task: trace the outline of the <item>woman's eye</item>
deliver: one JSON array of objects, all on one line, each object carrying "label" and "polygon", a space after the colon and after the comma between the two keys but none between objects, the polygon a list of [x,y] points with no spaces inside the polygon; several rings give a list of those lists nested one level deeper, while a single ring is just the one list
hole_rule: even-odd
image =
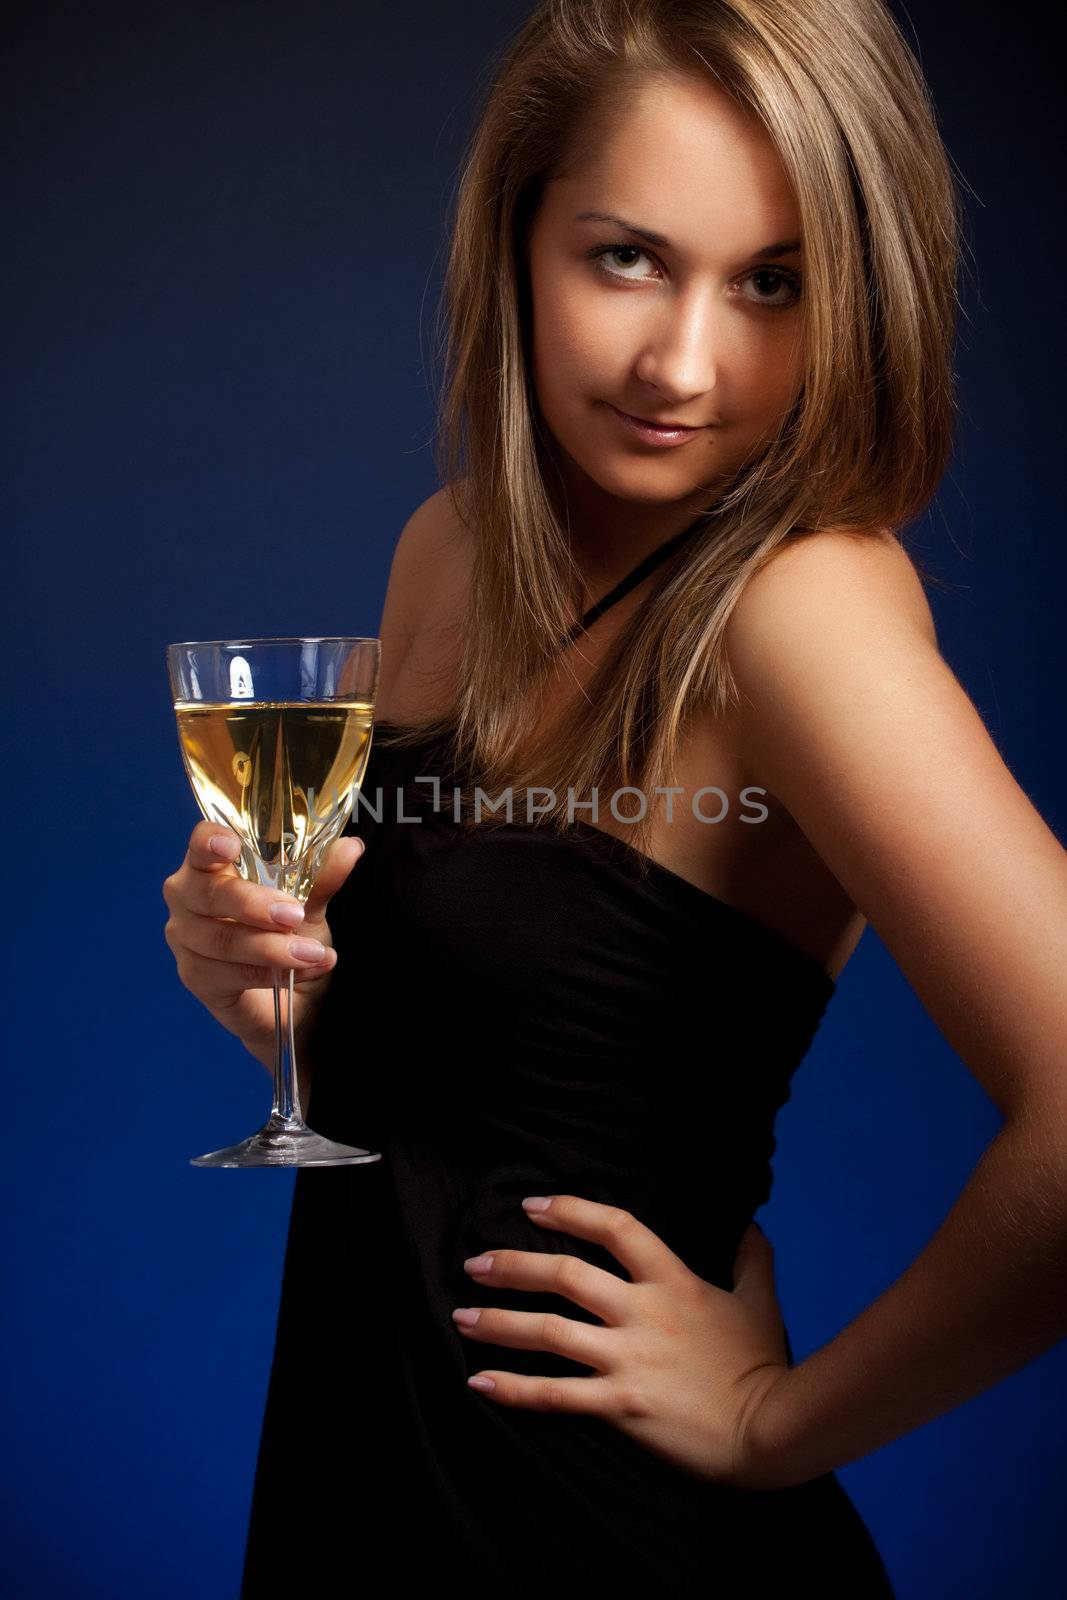
[{"label": "woman's eye", "polygon": [[637,247],[623,243],[598,247],[590,253],[596,261],[599,269],[608,275],[620,278],[628,278],[637,276],[633,273],[616,271],[604,264],[604,258],[611,256],[634,256],[651,260],[647,253]]},{"label": "woman's eye", "polygon": [[[773,309],[778,308],[785,309],[795,304],[800,299],[800,280],[797,274],[777,269],[763,268],[746,275],[753,280],[771,280],[770,293],[762,292],[754,298],[752,303],[765,305]],[[783,289],[787,291],[787,299],[771,298],[775,292]]]}]

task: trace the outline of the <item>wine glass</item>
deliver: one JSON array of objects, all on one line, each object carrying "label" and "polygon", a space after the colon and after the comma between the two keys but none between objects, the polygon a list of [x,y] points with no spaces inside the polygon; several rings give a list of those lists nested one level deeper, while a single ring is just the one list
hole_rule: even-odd
[{"label": "wine glass", "polygon": [[[242,842],[237,868],[244,878],[306,900],[329,844],[345,830],[370,753],[381,644],[376,638],[324,637],[189,641],[167,646],[167,665],[181,751],[189,781],[204,818],[231,828]],[[236,1145],[191,1158],[191,1164],[204,1167],[327,1166],[377,1161],[381,1154],[328,1139],[309,1129],[301,1114],[293,1029],[294,972],[273,968],[275,1063],[271,1116],[260,1130]]]}]

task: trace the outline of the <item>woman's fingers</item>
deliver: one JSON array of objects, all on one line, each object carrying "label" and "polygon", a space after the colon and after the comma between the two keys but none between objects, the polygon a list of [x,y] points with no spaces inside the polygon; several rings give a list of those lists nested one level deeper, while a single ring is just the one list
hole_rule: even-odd
[{"label": "woman's fingers", "polygon": [[472,1281],[487,1286],[490,1293],[493,1287],[553,1293],[581,1306],[608,1324],[619,1325],[625,1320],[628,1296],[632,1294],[633,1285],[625,1283],[616,1275],[573,1255],[509,1249],[491,1250],[472,1261],[492,1263],[485,1269],[476,1269],[464,1263],[465,1270]]},{"label": "woman's fingers", "polygon": [[333,840],[325,853],[308,896],[305,906],[308,922],[317,921],[323,917],[331,899],[348,879],[349,875],[362,856],[364,848],[363,841],[352,834]]},{"label": "woman's fingers", "polygon": [[268,987],[270,983],[269,971],[272,967],[302,969],[314,966],[325,970],[336,962],[336,952],[322,941],[308,936],[301,930],[293,934],[280,930],[268,933],[238,922],[174,911],[164,930],[169,945],[176,953],[180,948],[188,955],[202,958],[212,963],[266,970]]},{"label": "woman's fingers", "polygon": [[[221,831],[217,825],[201,822],[192,832],[185,860],[177,872],[164,881],[163,894],[168,906],[201,916],[231,918],[256,927],[270,928],[279,926],[279,918],[272,914],[272,907],[288,907],[286,925],[297,926],[305,920],[306,911],[294,897],[246,880],[233,865],[240,842],[231,831]],[[222,857],[212,848],[211,839],[223,839],[235,849],[232,857]]]},{"label": "woman's fingers", "polygon": [[[600,1376],[609,1376],[613,1365],[610,1347],[613,1330],[587,1324],[550,1313],[521,1313],[492,1308],[458,1308],[453,1314],[453,1320],[459,1332],[469,1341],[494,1346],[551,1353],[593,1369]],[[463,1319],[469,1315],[477,1315],[474,1323]]]},{"label": "woman's fingers", "polygon": [[[254,928],[302,928],[305,923],[323,924],[325,907],[347,878],[363,852],[363,842],[351,836],[333,841],[324,858],[322,868],[305,906],[295,897],[243,879],[231,861],[218,856],[210,846],[210,837],[225,837],[237,843],[235,834],[221,834],[216,824],[199,823],[193,832],[186,858],[178,871],[164,880],[163,897],[171,910],[211,918],[230,919]],[[222,954],[206,948],[201,953]],[[322,937],[316,926],[315,937]]]},{"label": "woman's fingers", "polygon": [[618,1260],[633,1282],[671,1283],[679,1287],[693,1279],[691,1271],[654,1231],[626,1209],[568,1194],[548,1196],[549,1205],[542,1209],[527,1209],[527,1213],[538,1225],[585,1239],[601,1246]]},{"label": "woman's fingers", "polygon": [[234,831],[203,820],[193,828],[183,865],[163,882],[163,897],[171,913],[163,933],[175,956],[181,981],[212,1010],[234,1008],[245,990],[273,989],[273,970],[293,970],[295,983],[306,985],[329,975],[338,960],[324,913],[332,896],[348,877],[363,851],[362,841],[352,837],[335,840],[325,853],[319,879],[306,907],[294,897],[246,880],[234,866],[241,845]]},{"label": "woman's fingers", "polygon": [[590,1415],[612,1418],[623,1409],[610,1380],[602,1377],[538,1377],[485,1367],[475,1375],[479,1382],[468,1378],[468,1385],[477,1390],[482,1388],[484,1379],[492,1383],[487,1395],[491,1403],[534,1411]]},{"label": "woman's fingers", "polygon": [[[180,980],[193,994],[213,1011],[235,1005],[247,994],[259,991],[272,991],[274,967],[268,965],[215,962],[184,949],[176,959]],[[330,974],[337,959],[330,952],[321,966],[298,967],[294,961],[279,962],[278,967],[287,983],[287,967],[294,969],[294,983],[297,993]]]}]

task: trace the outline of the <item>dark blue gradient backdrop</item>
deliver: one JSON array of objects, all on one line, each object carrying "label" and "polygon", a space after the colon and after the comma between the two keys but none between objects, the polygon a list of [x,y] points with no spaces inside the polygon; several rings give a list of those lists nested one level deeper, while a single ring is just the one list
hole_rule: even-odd
[{"label": "dark blue gradient backdrop", "polygon": [[[242,1138],[266,1118],[268,1076],[181,986],[163,932],[162,879],[180,864],[197,811],[181,767],[164,671],[165,644],[194,637],[377,632],[390,554],[406,517],[433,490],[431,354],[446,210],[477,92],[495,50],[526,15],[525,4],[243,3],[82,7],[41,2],[10,13],[3,40],[6,167],[4,494],[9,855],[17,886],[9,912],[5,1305],[4,1559],[12,1597],[229,1600],[235,1596],[272,1344],[292,1174],[194,1170],[189,1156]],[[966,187],[971,260],[960,353],[962,414],[956,460],[914,542],[948,587],[931,597],[945,654],[979,707],[1006,761],[1061,840],[1065,835],[1060,719],[1065,595],[1061,510],[1062,243],[1056,147],[1059,62],[1030,29],[1006,29],[998,13],[930,0],[913,19],[945,137]],[[949,1209],[1001,1119],[868,929],[779,1120],[775,1194],[761,1218],[776,1245],[779,1289],[798,1360],[826,1341],[905,1270]],[[840,1472],[883,1549],[901,1600],[1052,1600],[1065,1592],[1063,1423],[1067,1358],[1062,1344],[974,1401]],[[358,1437],[337,1442],[349,1470],[371,1469]],[[346,1270],[362,1272],[359,1240]]]}]

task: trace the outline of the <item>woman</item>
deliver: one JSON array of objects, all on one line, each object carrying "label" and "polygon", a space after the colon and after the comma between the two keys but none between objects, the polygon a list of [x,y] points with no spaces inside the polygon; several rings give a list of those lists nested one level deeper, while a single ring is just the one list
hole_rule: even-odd
[{"label": "woman", "polygon": [[[462,177],[446,286],[450,333],[441,492],[403,530],[385,603],[376,737],[352,831],[366,846],[359,874],[340,841],[304,925],[330,932],[337,955],[309,967],[301,1034],[314,1128],[383,1151],[376,1165],[298,1173],[241,1594],[336,1593],[381,1570],[397,1580],[459,1579],[530,1595],[654,1583],[654,1593],[776,1594],[800,1577],[842,1597],[891,1595],[883,1562],[833,1470],[945,1412],[1017,1369],[1066,1331],[1062,1265],[1067,1209],[1062,964],[1067,938],[1067,858],[1009,773],[939,650],[922,584],[898,532],[928,504],[950,453],[957,212],[949,168],[918,68],[880,0],[552,0],[537,7],[495,71]],[[750,1219],[769,1194],[774,1117],[868,919],[1006,1120],[947,1219],[902,1278],[825,1347],[795,1366],[774,1289],[772,1247]],[[510,817],[478,806],[509,791]]]}]

